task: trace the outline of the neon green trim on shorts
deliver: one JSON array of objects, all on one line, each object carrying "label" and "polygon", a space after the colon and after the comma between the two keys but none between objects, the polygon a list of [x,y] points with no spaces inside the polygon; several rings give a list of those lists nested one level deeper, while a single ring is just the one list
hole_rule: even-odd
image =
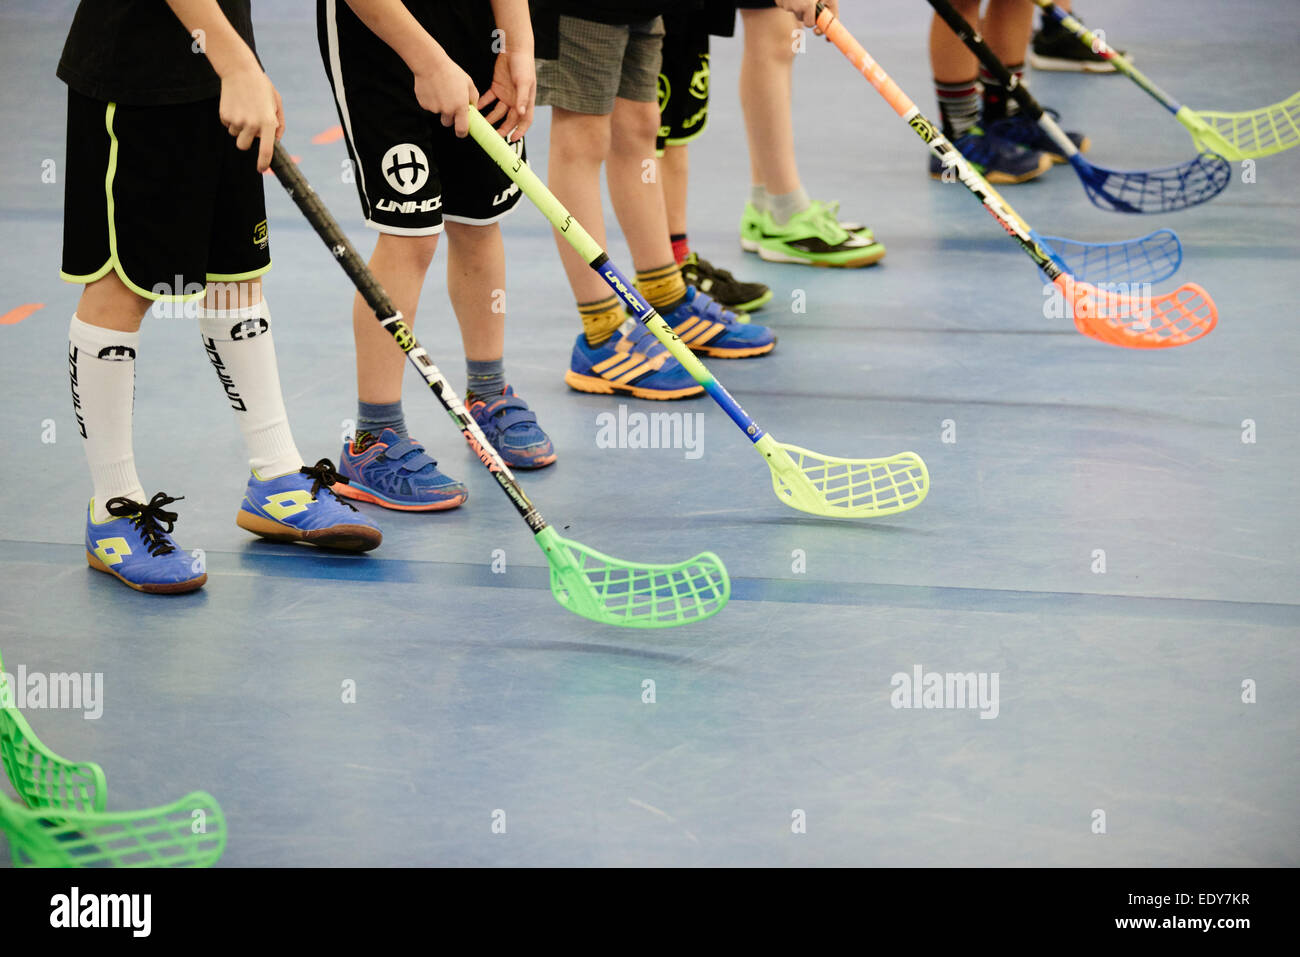
[{"label": "neon green trim on shorts", "polygon": [[221,274],[207,273],[205,278],[207,282],[237,282],[249,280],[257,278],[268,272],[271,268],[271,262],[268,261],[266,265],[250,271],[234,274]]},{"label": "neon green trim on shorts", "polygon": [[118,256],[115,223],[115,205],[113,189],[118,153],[118,141],[113,128],[116,102],[108,102],[105,113],[105,127],[110,139],[110,151],[105,180],[110,256],[109,260],[100,270],[88,277],[76,277],[60,272],[61,277],[70,281],[87,283],[95,281],[107,274],[111,268],[127,288],[140,297],[154,301],[188,302],[198,300],[205,295],[206,290],[193,295],[162,294],[143,289],[129,278]]}]

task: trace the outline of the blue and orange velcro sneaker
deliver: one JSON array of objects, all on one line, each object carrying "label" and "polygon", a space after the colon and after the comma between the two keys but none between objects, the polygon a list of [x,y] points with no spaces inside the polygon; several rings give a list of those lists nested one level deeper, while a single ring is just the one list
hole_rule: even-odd
[{"label": "blue and orange velcro sneaker", "polygon": [[688,285],[686,298],[675,310],[662,316],[676,335],[694,352],[717,358],[744,358],[762,355],[772,351],[776,344],[776,336],[768,327],[746,322],[735,313],[722,307],[708,295]]},{"label": "blue and orange velcro sneaker", "polygon": [[131,588],[142,592],[172,594],[193,591],[203,586],[207,579],[203,563],[179,547],[171,535],[178,514],[164,509],[166,505],[182,499],[159,492],[146,505],[123,497],[110,498],[104,505],[110,517],[105,522],[94,522],[94,500],[88,508],[85,541],[87,562],[91,568],[110,574]]},{"label": "blue and orange velcro sneaker", "polygon": [[502,395],[489,399],[471,398],[469,411],[487,438],[509,467],[528,469],[540,468],[554,463],[557,457],[550,439],[540,427],[535,413],[530,410],[526,402],[507,385]]},{"label": "blue and orange velcro sneaker", "polygon": [[630,317],[620,328],[617,335],[597,346],[590,346],[584,333],[579,334],[572,353],[570,370],[565,374],[565,382],[576,391],[603,394],[625,393],[637,398],[657,400],[679,399],[700,395],[705,391],[644,325]]},{"label": "blue and orange velcro sneaker", "polygon": [[345,551],[369,551],[381,543],[382,535],[377,526],[337,495],[337,488],[347,481],[337,473],[329,459],[321,459],[315,465],[264,480],[255,473],[250,477],[236,523],[241,527],[271,541],[306,543]]},{"label": "blue and orange velcro sneaker", "polygon": [[358,451],[354,441],[345,441],[340,462],[340,472],[347,482],[334,491],[348,498],[402,511],[428,511],[454,508],[464,503],[469,495],[466,486],[438,470],[437,463],[417,440],[401,437],[393,429],[384,429],[375,441]]}]

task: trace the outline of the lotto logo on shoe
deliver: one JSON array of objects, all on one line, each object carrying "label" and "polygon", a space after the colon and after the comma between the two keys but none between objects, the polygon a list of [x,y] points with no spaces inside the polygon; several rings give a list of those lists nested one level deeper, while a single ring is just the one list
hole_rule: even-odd
[{"label": "lotto logo on shoe", "polygon": [[108,566],[113,566],[121,563],[126,555],[130,555],[132,551],[125,539],[121,537],[113,537],[96,541],[96,545],[93,551],[97,558],[104,564]]},{"label": "lotto logo on shoe", "polygon": [[274,494],[266,498],[264,507],[266,512],[276,519],[281,520],[306,511],[314,500],[308,492],[301,490],[293,490]]},{"label": "lotto logo on shoe", "polygon": [[422,188],[428,178],[429,168],[426,155],[418,146],[408,143],[395,145],[385,153],[381,165],[384,174],[389,184],[398,192],[404,195],[410,195]]}]

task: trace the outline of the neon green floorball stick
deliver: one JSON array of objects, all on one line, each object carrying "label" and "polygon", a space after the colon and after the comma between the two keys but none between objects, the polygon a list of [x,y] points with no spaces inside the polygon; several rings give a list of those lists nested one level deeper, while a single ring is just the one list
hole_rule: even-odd
[{"label": "neon green floorball stick", "polygon": [[1043,10],[1096,54],[1109,62],[1172,113],[1191,135],[1199,149],[1211,151],[1231,161],[1265,157],[1300,145],[1300,91],[1285,100],[1254,110],[1236,112],[1196,111],[1180,103],[1158,86],[1103,39],[1101,31],[1093,31],[1049,0],[1033,0]]},{"label": "neon green floorball stick", "polygon": [[688,348],[610,260],[602,248],[473,106],[469,112],[469,133],[585,260],[626,304],[634,316],[643,323],[746,434],[771,469],[774,492],[784,504],[818,516],[852,518],[885,516],[914,508],[924,500],[929,490],[929,473],[921,457],[911,451],[876,459],[845,459],[823,455],[798,446],[780,443],[760,427]]},{"label": "neon green floorball stick", "polygon": [[225,849],[227,832],[224,816],[214,797],[196,790],[170,805],[135,811],[106,812],[106,778],[101,768],[92,762],[74,763],[49,750],[37,737],[16,706],[0,662],[0,760],[21,804],[0,793],[0,828],[9,843],[12,862],[17,867],[204,867],[216,864]]}]

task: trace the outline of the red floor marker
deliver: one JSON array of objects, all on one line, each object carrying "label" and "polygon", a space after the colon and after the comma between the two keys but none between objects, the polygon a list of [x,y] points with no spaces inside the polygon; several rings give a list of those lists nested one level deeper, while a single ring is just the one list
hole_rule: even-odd
[{"label": "red floor marker", "polygon": [[0,315],[0,325],[5,325],[16,324],[22,321],[33,313],[45,307],[43,303],[27,303],[12,310],[4,315]]},{"label": "red floor marker", "polygon": [[315,135],[311,138],[311,142],[318,145],[331,143],[343,138],[344,132],[341,125],[335,125]]}]

